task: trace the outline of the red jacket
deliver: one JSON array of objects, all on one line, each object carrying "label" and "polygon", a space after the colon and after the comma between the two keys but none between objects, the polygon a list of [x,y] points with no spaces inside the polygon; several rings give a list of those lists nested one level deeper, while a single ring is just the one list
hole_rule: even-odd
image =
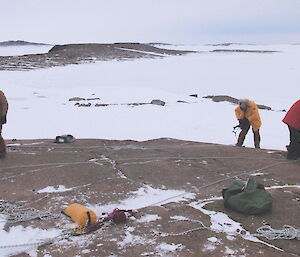
[{"label": "red jacket", "polygon": [[291,127],[296,128],[294,129],[300,130],[300,100],[298,100],[298,101],[294,103],[285,116],[283,120],[283,122]]}]

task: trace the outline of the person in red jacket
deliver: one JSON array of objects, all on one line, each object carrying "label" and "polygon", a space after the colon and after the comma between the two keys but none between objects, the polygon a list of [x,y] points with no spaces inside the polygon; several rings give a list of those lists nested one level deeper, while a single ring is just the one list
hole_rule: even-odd
[{"label": "person in red jacket", "polygon": [[293,104],[286,114],[283,120],[282,121],[288,126],[290,133],[290,143],[287,147],[288,151],[287,159],[294,160],[300,158],[300,100],[299,100]]},{"label": "person in red jacket", "polygon": [[3,92],[0,89],[0,158],[6,157],[5,156],[6,152],[6,148],[4,140],[1,133],[2,131],[2,125],[6,123],[6,117],[8,109],[8,103],[6,98]]}]

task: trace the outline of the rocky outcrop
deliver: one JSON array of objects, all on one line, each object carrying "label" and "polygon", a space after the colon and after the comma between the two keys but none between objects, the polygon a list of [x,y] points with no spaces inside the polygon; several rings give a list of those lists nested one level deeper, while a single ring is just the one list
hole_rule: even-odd
[{"label": "rocky outcrop", "polygon": [[[222,102],[224,101],[229,102],[234,104],[238,104],[239,99],[229,96],[225,95],[224,95],[213,95],[209,96],[205,96],[202,98],[209,98],[213,100],[215,102]],[[260,104],[257,104],[258,108],[261,109],[268,110],[272,110],[272,108],[268,106]]]},{"label": "rocky outcrop", "polygon": [[216,49],[211,51],[212,52],[226,52],[233,53],[231,52],[236,53],[275,53],[280,51],[261,50],[252,50],[236,49]]},{"label": "rocky outcrop", "polygon": [[166,103],[164,101],[157,99],[155,99],[150,102],[150,103],[154,105],[166,106],[165,105]]},{"label": "rocky outcrop", "polygon": [[132,59],[145,58],[162,58],[167,56],[188,54],[193,51],[181,51],[158,48],[147,44],[133,43],[116,43],[114,44],[79,44],[57,45],[52,48],[48,53],[42,54],[34,54],[18,56],[0,56],[0,70],[29,70],[41,68],[45,68],[68,65],[71,64],[78,64],[99,61],[119,60],[119,61]]},{"label": "rocky outcrop", "polygon": [[0,42],[0,46],[2,47],[2,46],[6,47],[7,46],[42,46],[44,45],[45,46],[50,44],[39,43],[31,42],[20,40],[9,40],[11,41],[6,41]]}]

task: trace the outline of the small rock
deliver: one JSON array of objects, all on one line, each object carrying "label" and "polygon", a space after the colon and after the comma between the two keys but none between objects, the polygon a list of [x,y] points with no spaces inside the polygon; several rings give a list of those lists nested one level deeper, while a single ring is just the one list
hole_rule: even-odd
[{"label": "small rock", "polygon": [[95,107],[105,107],[109,105],[110,104],[95,104]]},{"label": "small rock", "polygon": [[85,100],[100,100],[100,98],[98,97],[94,97],[96,98],[88,98]]},{"label": "small rock", "polygon": [[73,106],[84,107],[90,107],[91,105],[91,103],[85,103],[87,104],[81,103],[83,104],[77,103]]},{"label": "small rock", "polygon": [[199,94],[192,94],[188,96],[195,97],[196,97],[197,99],[198,95]]},{"label": "small rock", "polygon": [[74,98],[70,98],[69,101],[81,101],[86,99],[79,97],[72,97]]},{"label": "small rock", "polygon": [[165,102],[161,100],[157,99],[155,99],[151,101],[150,104],[158,105],[165,106]]}]

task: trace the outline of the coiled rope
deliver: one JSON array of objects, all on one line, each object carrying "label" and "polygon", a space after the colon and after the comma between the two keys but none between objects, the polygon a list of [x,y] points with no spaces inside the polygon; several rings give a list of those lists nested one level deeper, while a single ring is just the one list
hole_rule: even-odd
[{"label": "coiled rope", "polygon": [[270,226],[268,224],[257,229],[257,233],[252,235],[258,237],[263,237],[269,240],[287,239],[292,240],[290,239],[295,239],[300,240],[300,229],[297,229],[292,226],[288,225],[284,225],[282,229],[274,229]]},{"label": "coiled rope", "polygon": [[6,216],[6,222],[10,224],[19,222],[28,221],[34,219],[39,219],[44,221],[60,217],[63,214],[55,214],[48,211],[42,211],[32,208],[23,208],[22,204],[11,203],[7,201],[1,200],[0,201],[0,214],[2,214]]}]

